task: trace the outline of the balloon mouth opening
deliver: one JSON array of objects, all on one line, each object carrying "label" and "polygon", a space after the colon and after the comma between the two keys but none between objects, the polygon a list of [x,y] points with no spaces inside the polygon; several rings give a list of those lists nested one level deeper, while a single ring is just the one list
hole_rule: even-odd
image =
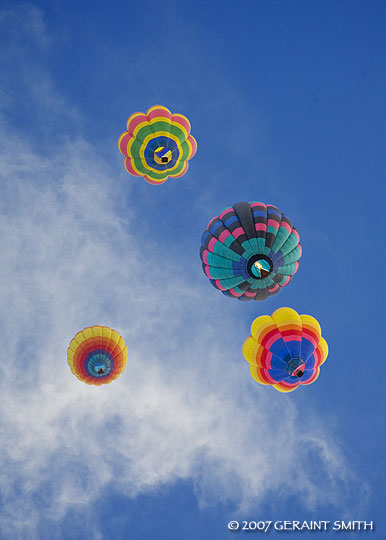
[{"label": "balloon mouth opening", "polygon": [[250,276],[255,279],[263,279],[267,277],[271,274],[273,266],[271,259],[264,255],[261,254],[253,256],[248,262],[247,265],[247,270]]},{"label": "balloon mouth opening", "polygon": [[91,355],[86,361],[85,367],[87,372],[94,377],[103,378],[108,376],[111,372],[113,368],[113,360],[107,355],[100,351],[95,354]]},{"label": "balloon mouth opening", "polygon": [[305,365],[303,361],[299,358],[292,358],[288,363],[287,372],[292,376],[294,376],[300,379],[304,374],[305,370]]},{"label": "balloon mouth opening", "polygon": [[155,162],[159,164],[164,165],[169,164],[172,159],[172,153],[170,149],[166,147],[162,146],[159,146],[154,152],[154,158]]},{"label": "balloon mouth opening", "polygon": [[106,373],[106,368],[105,364],[101,363],[95,365],[95,370],[98,375],[102,375]]}]

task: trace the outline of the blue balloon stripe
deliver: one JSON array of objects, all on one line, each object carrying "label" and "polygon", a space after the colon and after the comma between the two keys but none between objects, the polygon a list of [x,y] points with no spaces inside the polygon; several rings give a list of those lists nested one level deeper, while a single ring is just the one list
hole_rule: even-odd
[{"label": "blue balloon stripe", "polygon": [[[164,136],[159,137],[155,136],[148,143],[144,151],[145,160],[148,166],[152,168],[157,170],[162,171],[169,169],[174,166],[179,157],[179,151],[177,145],[173,140],[168,138]],[[156,149],[161,146],[165,146],[172,152],[173,156],[171,161],[167,163],[162,163],[160,164],[155,161],[154,157]]]},{"label": "blue balloon stripe", "polygon": [[[114,360],[111,354],[103,349],[95,349],[88,354],[85,359],[84,363],[84,367],[86,372],[93,377],[98,378],[105,377],[110,374],[114,367]],[[98,373],[99,368],[103,369],[103,373]]]},{"label": "blue balloon stripe", "polygon": [[230,216],[232,217],[227,218],[224,223],[225,226],[228,227],[232,224],[239,221],[237,217],[238,216]]}]

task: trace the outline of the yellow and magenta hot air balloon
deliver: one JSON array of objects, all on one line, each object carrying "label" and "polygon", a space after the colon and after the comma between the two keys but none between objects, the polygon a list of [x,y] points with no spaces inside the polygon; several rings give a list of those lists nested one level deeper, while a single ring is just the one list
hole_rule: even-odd
[{"label": "yellow and magenta hot air balloon", "polygon": [[305,385],[313,383],[319,375],[320,367],[326,359],[328,354],[328,344],[321,335],[321,329],[317,320],[309,315],[299,315],[294,309],[284,307],[276,310],[271,316],[263,315],[254,320],[251,327],[251,335],[243,344],[243,355],[249,363],[252,376],[258,383],[272,386],[282,392],[290,392],[296,389],[300,384]]},{"label": "yellow and magenta hot air balloon", "polygon": [[69,345],[67,357],[69,366],[74,375],[81,381],[91,385],[98,385],[107,384],[119,377],[125,368],[128,357],[128,350],[123,338],[114,330],[108,327],[95,325],[97,326],[88,327],[76,334]]},{"label": "yellow and magenta hot air balloon", "polygon": [[144,177],[147,182],[157,185],[163,183],[170,177],[175,178],[183,176],[186,172],[188,167],[188,161],[195,155],[197,147],[196,141],[190,133],[190,124],[188,119],[181,114],[172,114],[170,110],[163,106],[157,105],[150,108],[146,114],[139,112],[132,114],[127,120],[127,130],[119,136],[118,145],[119,149],[125,158],[125,168],[131,175]]}]

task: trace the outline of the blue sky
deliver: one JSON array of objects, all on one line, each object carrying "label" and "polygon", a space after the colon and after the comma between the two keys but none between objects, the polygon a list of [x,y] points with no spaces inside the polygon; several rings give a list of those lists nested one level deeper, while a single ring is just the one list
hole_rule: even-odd
[{"label": "blue sky", "polygon": [[[1,301],[0,328],[3,342],[1,368],[0,537],[6,539],[219,539],[244,536],[227,530],[229,520],[374,520],[376,529],[371,538],[385,538],[385,392],[382,378],[384,321],[385,170],[386,8],[384,2],[335,1],[145,2],[54,2],[3,2],[0,11],[0,176]],[[223,296],[211,286],[202,271],[199,255],[200,237],[209,220],[229,204],[257,199],[275,205],[288,215],[299,230],[303,251],[298,274],[282,293],[263,302],[241,303]],[[240,351],[254,318],[284,305],[317,317],[331,350],[317,382],[287,395],[254,383]],[[156,187],[126,173],[116,142],[131,112],[144,111],[156,103],[188,116],[199,148],[185,176]],[[68,344],[77,331],[91,324],[111,325],[125,337],[130,359],[121,379],[103,388],[90,388],[73,377],[65,361]],[[302,533],[301,538],[314,538],[318,533]],[[293,539],[300,535],[289,532],[282,535]]]}]

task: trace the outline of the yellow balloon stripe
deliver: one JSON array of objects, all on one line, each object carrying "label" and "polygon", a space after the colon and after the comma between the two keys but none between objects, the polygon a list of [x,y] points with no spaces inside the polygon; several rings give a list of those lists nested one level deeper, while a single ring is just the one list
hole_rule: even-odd
[{"label": "yellow balloon stripe", "polygon": [[243,349],[243,353],[244,357],[250,364],[255,365],[260,365],[261,354],[264,349],[264,347],[260,344],[251,336],[244,342]]},{"label": "yellow balloon stripe", "polygon": [[322,360],[320,365],[324,363],[327,358],[329,350],[328,345],[326,341],[322,336],[321,338],[318,347],[318,349],[320,352]]},{"label": "yellow balloon stripe", "polygon": [[284,393],[288,393],[293,391],[300,385],[293,386],[295,387],[289,388],[284,386],[280,383],[278,383],[271,386],[275,387],[274,388],[280,392]]},{"label": "yellow balloon stripe", "polygon": [[319,322],[313,317],[309,315],[300,315],[300,316],[302,323],[303,328],[305,328],[316,334],[318,337],[319,340],[321,336],[321,328]]},{"label": "yellow balloon stripe", "polygon": [[260,373],[260,370],[258,366],[250,364],[250,371],[252,376],[256,382],[257,382],[264,385],[270,385],[270,383],[266,382],[262,377]]},{"label": "yellow balloon stripe", "polygon": [[274,327],[273,321],[271,317],[266,315],[262,315],[254,320],[251,326],[251,334],[256,340],[260,342],[260,337],[263,336]]},{"label": "yellow balloon stripe", "polygon": [[289,329],[296,329],[301,331],[302,327],[302,323],[301,319],[299,315],[296,311],[291,308],[285,308],[279,308],[272,314],[272,318],[278,329],[283,331]]}]

